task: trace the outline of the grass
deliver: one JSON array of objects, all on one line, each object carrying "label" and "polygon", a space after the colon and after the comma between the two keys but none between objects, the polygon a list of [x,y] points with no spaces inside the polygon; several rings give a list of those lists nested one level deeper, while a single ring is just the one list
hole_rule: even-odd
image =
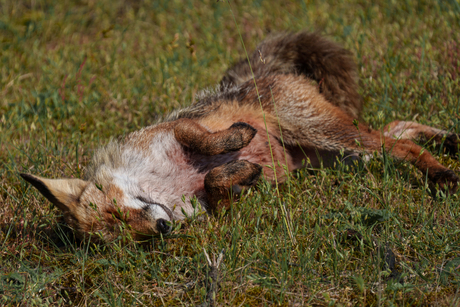
[{"label": "grass", "polygon": [[[322,169],[292,174],[288,183],[276,191],[262,180],[257,189],[246,191],[229,212],[185,220],[169,237],[155,237],[146,245],[124,239],[98,246],[75,240],[72,232],[61,223],[56,209],[18,176],[18,172],[28,172],[48,177],[81,177],[94,149],[111,139],[148,125],[171,110],[191,103],[198,90],[215,84],[232,62],[244,54],[237,27],[248,50],[252,50],[270,31],[318,30],[352,51],[359,66],[361,91],[365,104],[364,120],[377,129],[394,120],[412,120],[460,133],[460,4],[458,0],[440,1],[314,1],[231,1],[231,10],[225,1],[107,1],[40,1],[7,0],[0,3],[0,182],[0,304],[12,306],[121,306],[136,305],[159,306],[198,305],[206,300],[209,270],[203,248],[212,256],[225,249],[217,305],[244,306],[287,305],[346,306],[417,306],[421,305],[454,306],[460,304],[460,194],[448,195],[430,192],[424,176],[412,167],[379,157],[353,168]],[[459,155],[449,158],[439,148],[427,147],[442,163],[458,173],[460,169]],[[280,203],[285,206],[295,244],[283,223]]]}]

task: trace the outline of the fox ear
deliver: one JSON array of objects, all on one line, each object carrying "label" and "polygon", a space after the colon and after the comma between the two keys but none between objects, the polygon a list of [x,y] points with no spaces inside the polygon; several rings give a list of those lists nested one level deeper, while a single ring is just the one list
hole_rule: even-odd
[{"label": "fox ear", "polygon": [[79,179],[48,179],[28,174],[20,174],[21,177],[33,185],[44,196],[62,211],[68,211],[77,204],[78,200],[88,183],[86,181]]}]

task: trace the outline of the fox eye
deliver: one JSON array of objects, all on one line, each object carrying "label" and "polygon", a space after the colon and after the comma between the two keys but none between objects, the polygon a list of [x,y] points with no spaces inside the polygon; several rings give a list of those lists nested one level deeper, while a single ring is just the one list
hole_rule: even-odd
[{"label": "fox eye", "polygon": [[164,211],[171,222],[173,219],[173,212],[166,206],[162,204],[158,203],[152,200],[146,198],[142,196],[139,196],[135,198],[145,204],[146,204],[142,209],[146,211],[150,211],[154,210],[152,211],[159,214],[158,209],[160,209],[160,211]]},{"label": "fox eye", "polygon": [[156,203],[155,202],[148,199],[142,196],[138,196],[137,198],[136,196],[136,199],[146,204],[153,205],[160,205]]}]

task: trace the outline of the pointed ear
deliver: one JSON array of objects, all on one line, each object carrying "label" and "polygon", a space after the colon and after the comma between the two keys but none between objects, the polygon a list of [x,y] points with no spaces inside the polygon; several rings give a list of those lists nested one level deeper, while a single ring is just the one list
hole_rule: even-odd
[{"label": "pointed ear", "polygon": [[20,174],[21,177],[33,185],[44,196],[56,206],[63,211],[68,211],[75,206],[83,191],[87,187],[88,182],[78,179],[48,179],[28,174]]}]

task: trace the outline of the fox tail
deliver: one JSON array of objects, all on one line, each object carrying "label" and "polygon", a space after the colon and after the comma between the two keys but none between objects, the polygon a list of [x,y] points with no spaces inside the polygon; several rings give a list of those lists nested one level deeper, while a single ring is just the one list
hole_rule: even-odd
[{"label": "fox tail", "polygon": [[362,100],[358,92],[357,81],[358,77],[357,68],[351,53],[337,44],[315,33],[301,32],[299,33],[284,33],[273,36],[263,41],[248,58],[242,59],[227,70],[220,84],[223,87],[237,86],[254,78],[262,78],[267,75],[280,74],[294,74],[303,75],[317,82],[320,91],[329,102],[337,106],[354,118],[359,118],[362,108]]}]

